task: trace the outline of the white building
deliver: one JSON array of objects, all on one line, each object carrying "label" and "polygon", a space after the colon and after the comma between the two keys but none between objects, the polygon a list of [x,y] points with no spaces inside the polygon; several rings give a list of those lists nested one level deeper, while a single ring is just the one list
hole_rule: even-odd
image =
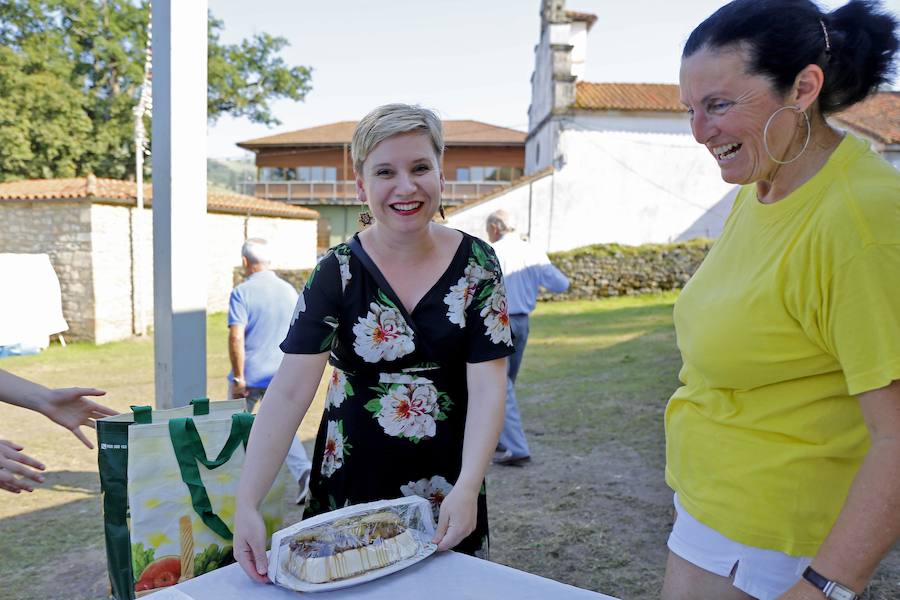
[{"label": "white building", "polygon": [[[146,203],[142,210],[136,208],[135,183],[88,176],[80,178],[14,181],[0,184],[0,217],[5,225],[0,229],[0,253],[47,255],[59,281],[63,314],[69,328],[66,337],[102,343],[145,332],[153,323],[154,314],[152,232],[152,187],[146,184],[144,192]],[[241,246],[246,238],[259,237],[269,241],[274,269],[310,269],[316,264],[316,237],[318,213],[309,209],[237,194],[221,194],[212,192],[207,195],[203,236],[206,253],[201,259],[206,265],[206,309],[210,312],[226,310],[236,268],[241,266]]]},{"label": "white building", "polygon": [[483,236],[483,219],[476,230],[470,227],[500,205],[512,214],[518,229],[551,252],[597,243],[635,244],[717,236],[730,207],[734,186],[722,182],[717,165],[706,149],[692,139],[688,119],[675,85],[598,83],[583,82],[588,35],[596,16],[564,10],[564,0],[542,0],[540,39],[536,47],[525,161],[525,176],[546,172],[528,185],[530,201],[515,202],[510,196],[525,193],[515,186],[509,192],[462,207],[449,217],[450,224]]},{"label": "white building", "polygon": [[[693,139],[685,106],[681,104],[677,84],[582,82],[586,57],[587,36],[597,16],[564,10],[564,0],[542,0],[540,40],[536,46],[525,160],[526,181],[514,183],[508,191],[483,197],[450,211],[448,224],[484,238],[484,217],[500,207],[513,214],[518,230],[549,251],[560,251],[597,243],[657,243],[718,236],[738,188],[721,180],[719,168],[707,149]],[[834,118],[835,122],[869,138],[876,149],[900,162],[899,95],[884,93]],[[885,119],[882,104],[889,107],[893,118]],[[866,106],[875,101],[880,108]]]}]

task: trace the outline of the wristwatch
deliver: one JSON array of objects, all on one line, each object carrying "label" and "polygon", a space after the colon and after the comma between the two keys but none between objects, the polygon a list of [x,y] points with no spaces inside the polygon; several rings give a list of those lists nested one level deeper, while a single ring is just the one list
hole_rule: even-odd
[{"label": "wristwatch", "polygon": [[245,383],[245,382],[244,378],[233,376],[233,382],[236,384],[241,384]]},{"label": "wristwatch", "polygon": [[826,599],[833,600],[859,600],[859,596],[849,588],[837,582],[828,579],[816,571],[811,567],[807,567],[803,574],[803,578],[810,583],[823,592]]}]

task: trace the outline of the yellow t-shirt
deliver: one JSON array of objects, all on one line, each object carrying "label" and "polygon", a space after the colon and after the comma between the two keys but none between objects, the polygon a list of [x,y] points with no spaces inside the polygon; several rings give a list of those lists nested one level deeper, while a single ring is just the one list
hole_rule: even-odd
[{"label": "yellow t-shirt", "polygon": [[758,202],[754,185],[741,189],[722,234],[675,304],[674,314],[678,344],[684,363],[679,377],[683,385],[671,397],[665,413],[667,448],[666,480],[691,515],[734,541],[793,555],[815,555],[835,521],[870,443],[855,394],[883,387],[900,377],[900,174],[859,139],[847,134],[821,171],[787,197],[771,205]]}]

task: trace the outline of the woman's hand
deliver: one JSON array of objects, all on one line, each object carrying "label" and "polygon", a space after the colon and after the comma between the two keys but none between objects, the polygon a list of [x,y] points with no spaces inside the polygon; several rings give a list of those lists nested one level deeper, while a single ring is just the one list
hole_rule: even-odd
[{"label": "woman's hand", "polygon": [[456,485],[445,498],[441,504],[437,529],[431,543],[438,543],[438,551],[450,550],[457,545],[476,528],[478,490],[472,491],[460,485]]},{"label": "woman's hand", "polygon": [[[43,483],[44,477],[38,472],[44,470],[45,466],[36,460],[20,452],[24,447],[6,440],[0,440],[0,488],[16,494],[24,491],[30,492],[34,489],[29,480],[39,483]],[[27,467],[33,467],[34,471]]]},{"label": "woman's hand", "polygon": [[252,580],[262,583],[268,583],[267,573],[268,565],[266,550],[266,528],[261,514],[258,509],[246,509],[239,506],[236,514],[233,541],[233,555],[245,572]]},{"label": "woman's hand", "polygon": [[79,428],[82,426],[95,428],[95,420],[109,416],[119,414],[117,411],[89,400],[86,396],[99,396],[106,395],[104,391],[92,388],[64,388],[64,389],[47,390],[45,402],[39,406],[38,410],[54,422],[69,430],[87,447],[92,449],[93,445]]}]

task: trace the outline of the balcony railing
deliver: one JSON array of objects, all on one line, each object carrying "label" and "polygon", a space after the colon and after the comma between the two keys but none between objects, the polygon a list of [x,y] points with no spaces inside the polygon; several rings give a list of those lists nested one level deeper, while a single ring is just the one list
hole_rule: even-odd
[{"label": "balcony railing", "polygon": [[[357,202],[356,185],[354,181],[313,182],[292,181],[253,181],[239,183],[239,191],[244,194],[266,199],[277,200],[295,204],[352,204]],[[443,199],[449,205],[459,204],[500,188],[508,186],[510,182],[478,182],[446,181]]]}]

